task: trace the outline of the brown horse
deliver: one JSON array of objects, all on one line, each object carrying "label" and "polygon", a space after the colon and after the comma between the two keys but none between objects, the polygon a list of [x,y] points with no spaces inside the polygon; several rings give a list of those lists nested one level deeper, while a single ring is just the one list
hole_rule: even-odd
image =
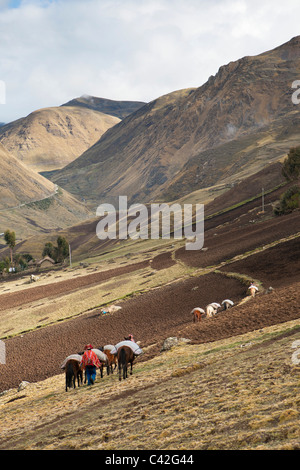
[{"label": "brown horse", "polygon": [[132,349],[130,347],[126,346],[122,346],[122,347],[118,349],[117,355],[118,363],[119,378],[120,382],[122,378],[121,376],[122,372],[123,369],[123,379],[125,379],[128,377],[127,372],[129,362],[131,366],[130,375],[132,375],[132,371],[133,363],[135,356]]},{"label": "brown horse", "polygon": [[[113,373],[113,371],[117,366],[117,357],[115,354],[111,354],[110,350],[108,349],[104,349],[104,354],[106,354],[107,358],[107,375],[110,375],[108,374]],[[114,364],[114,368],[113,370],[113,366]]]},{"label": "brown horse", "polygon": [[199,308],[194,308],[191,313],[193,314],[193,320],[194,324],[196,322],[200,322],[201,320],[201,315],[206,313],[205,312],[203,309]]},{"label": "brown horse", "polygon": [[67,392],[69,387],[70,388],[71,388],[73,383],[73,388],[76,388],[76,378],[78,383],[78,388],[83,381],[83,372],[79,361],[73,359],[69,359],[71,360],[68,360],[65,367],[66,389]]}]

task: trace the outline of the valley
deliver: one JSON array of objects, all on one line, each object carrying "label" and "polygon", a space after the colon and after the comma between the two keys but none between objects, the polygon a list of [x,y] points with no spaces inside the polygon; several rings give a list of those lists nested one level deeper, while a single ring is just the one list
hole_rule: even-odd
[{"label": "valley", "polygon": [[[300,450],[298,345],[300,340],[300,211],[298,194],[292,197],[293,207],[279,216],[274,211],[283,195],[300,183],[297,175],[287,180],[282,169],[291,148],[299,146],[299,110],[292,104],[289,85],[300,71],[300,36],[283,45],[254,57],[245,57],[224,66],[201,87],[177,90],[148,103],[137,101],[117,101],[84,95],[55,108],[45,108],[0,128],[0,232],[10,229],[16,232],[15,256],[27,253],[40,260],[46,242],[55,244],[59,235],[66,239],[73,256],[49,268],[32,267],[14,274],[2,273],[0,281],[0,340],[5,344],[6,362],[0,365],[0,449],[56,450]],[[101,203],[115,203],[120,195],[127,195],[129,204],[162,202],[184,204],[204,204],[204,246],[197,251],[186,250],[186,238],[111,239],[101,240],[96,236],[96,207]],[[65,371],[60,367],[66,357],[81,351],[90,343],[97,348],[122,341],[128,334],[132,334],[144,352],[134,360],[133,373],[125,380],[119,380],[117,369],[111,375],[97,373],[95,383],[65,390]],[[228,298],[234,303],[229,310],[219,309],[213,317],[203,314],[199,322],[193,322],[192,310],[196,307],[204,309],[212,302],[221,303]],[[10,255],[9,249],[1,238],[0,258]],[[248,291],[252,280],[259,289],[253,298]],[[170,349],[164,347],[167,337],[175,343]],[[38,277],[31,283],[30,274]]]}]

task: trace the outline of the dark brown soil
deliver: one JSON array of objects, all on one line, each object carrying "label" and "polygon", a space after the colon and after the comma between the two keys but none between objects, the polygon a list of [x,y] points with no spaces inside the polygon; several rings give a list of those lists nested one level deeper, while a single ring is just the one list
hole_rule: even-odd
[{"label": "dark brown soil", "polygon": [[[214,266],[221,262],[228,261],[237,256],[289,236],[300,231],[300,211],[296,211],[288,215],[264,220],[258,223],[256,213],[244,213],[240,208],[240,215],[229,225],[224,225],[210,229],[206,226],[204,245],[205,251],[201,250],[197,251],[187,251],[184,247],[176,251],[176,258],[193,267],[199,267]],[[282,262],[285,263],[285,253],[282,256]]]},{"label": "dark brown soil", "polygon": [[[122,309],[113,314],[102,315],[99,310],[92,311],[74,319],[28,333],[5,341],[6,347],[6,365],[0,365],[0,391],[17,386],[23,380],[35,382],[60,373],[60,365],[67,355],[81,351],[86,343],[91,343],[96,347],[109,343],[117,343],[131,332],[144,348],[155,345],[137,360],[146,360],[159,352],[164,339],[169,336],[185,337],[199,343],[210,342],[220,339],[226,338],[298,318],[300,314],[299,303],[300,298],[299,291],[300,284],[299,267],[299,238],[224,267],[223,270],[245,273],[263,281],[265,287],[271,286],[275,288],[272,294],[261,293],[241,306],[236,305],[247,293],[247,287],[238,281],[221,274],[210,274],[172,283],[166,286],[149,291],[122,302]],[[238,254],[278,239],[300,230],[300,211],[290,215],[249,225],[238,220],[233,220],[230,229],[221,227],[208,230],[205,244],[209,249],[205,252],[190,252],[178,250],[176,256],[191,266],[209,266],[228,259]],[[111,270],[101,274],[99,278],[94,274],[56,283],[52,295],[58,295],[62,287],[71,290],[80,288],[84,294],[91,281],[100,282],[107,276],[113,276],[116,282],[119,274],[141,268],[141,263],[126,266],[120,270]],[[235,301],[235,306],[227,312],[222,312],[211,319],[203,319],[198,325],[192,322],[191,310],[196,306],[204,308],[207,304],[214,301],[221,303],[226,297]],[[21,292],[0,295],[0,304],[6,309],[8,305],[18,305],[49,295],[49,289],[38,286],[27,289],[25,298]],[[161,269],[165,266],[169,266],[172,261],[169,255],[160,255],[151,263],[155,269]]]},{"label": "dark brown soil", "polygon": [[251,255],[245,259],[232,263],[221,268],[221,271],[234,272],[242,273],[259,280],[267,287],[286,287],[295,282],[295,281],[300,282],[300,237],[296,238],[272,247],[258,254]]},{"label": "dark brown soil", "polygon": [[61,372],[60,366],[66,356],[83,350],[85,344],[90,343],[97,347],[107,344],[115,344],[121,340],[130,333],[145,346],[162,341],[172,332],[191,324],[192,319],[191,310],[196,306],[205,307],[208,303],[213,301],[220,302],[229,296],[236,302],[245,295],[245,288],[238,281],[215,274],[209,275],[173,283],[160,289],[156,289],[122,302],[122,309],[112,314],[101,314],[100,310],[95,310],[70,321],[61,323],[28,333],[23,336],[10,339],[6,341],[6,365],[1,366],[2,372],[0,390],[15,387],[23,380],[31,381],[38,381]]}]

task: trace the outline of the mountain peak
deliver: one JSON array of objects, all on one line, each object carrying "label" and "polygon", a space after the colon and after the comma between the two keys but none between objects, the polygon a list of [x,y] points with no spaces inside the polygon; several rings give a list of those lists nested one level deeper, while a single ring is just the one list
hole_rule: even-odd
[{"label": "mountain peak", "polygon": [[268,51],[260,55],[259,57],[263,57],[267,55],[273,56],[277,57],[282,60],[294,60],[300,58],[300,35],[294,37],[285,43],[277,47],[270,51]]},{"label": "mountain peak", "polygon": [[145,102],[133,101],[118,101],[84,94],[78,98],[73,99],[68,102],[63,104],[62,106],[73,107],[80,107],[92,109],[99,112],[122,119],[134,112],[146,104]]},{"label": "mountain peak", "polygon": [[292,46],[299,46],[300,44],[300,35],[294,37],[286,43],[279,47],[283,47],[287,45]]}]

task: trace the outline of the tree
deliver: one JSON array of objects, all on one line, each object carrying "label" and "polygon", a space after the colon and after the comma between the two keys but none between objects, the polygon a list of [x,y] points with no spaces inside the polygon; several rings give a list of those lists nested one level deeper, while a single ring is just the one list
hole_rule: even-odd
[{"label": "tree", "polygon": [[13,263],[13,248],[15,247],[16,241],[16,236],[14,231],[6,230],[4,234],[4,238],[6,242],[10,249],[11,261],[11,266]]},{"label": "tree", "polygon": [[48,256],[51,258],[55,260],[55,249],[54,245],[50,242],[47,242],[44,247],[42,254],[43,257]]},{"label": "tree", "polygon": [[295,185],[287,190],[285,193],[283,193],[278,204],[275,206],[274,210],[274,214],[276,215],[280,215],[292,212],[294,210],[300,207],[300,189],[299,187]]},{"label": "tree", "polygon": [[294,181],[295,185],[289,188],[286,192],[281,195],[280,200],[274,207],[274,215],[280,215],[292,212],[294,210],[300,208],[300,189],[298,181],[300,176],[300,147],[295,147],[290,149],[288,155],[283,164],[282,173],[288,182]]},{"label": "tree", "polygon": [[67,241],[64,237],[60,236],[57,239],[57,260],[61,262],[68,256],[69,252],[69,245]]},{"label": "tree", "polygon": [[67,241],[64,237],[60,236],[57,239],[57,246],[54,246],[51,242],[47,242],[44,247],[43,251],[42,256],[48,256],[52,258],[56,263],[61,262],[63,262],[65,258],[69,255],[69,245]]},{"label": "tree", "polygon": [[27,263],[34,259],[32,255],[28,253],[23,253],[22,256]]},{"label": "tree", "polygon": [[298,179],[300,175],[300,147],[295,147],[290,149],[289,153],[283,164],[282,172],[284,177],[289,181]]},{"label": "tree", "polygon": [[5,269],[8,273],[10,262],[10,261],[9,257],[6,257],[0,261],[0,272],[3,272]]}]

